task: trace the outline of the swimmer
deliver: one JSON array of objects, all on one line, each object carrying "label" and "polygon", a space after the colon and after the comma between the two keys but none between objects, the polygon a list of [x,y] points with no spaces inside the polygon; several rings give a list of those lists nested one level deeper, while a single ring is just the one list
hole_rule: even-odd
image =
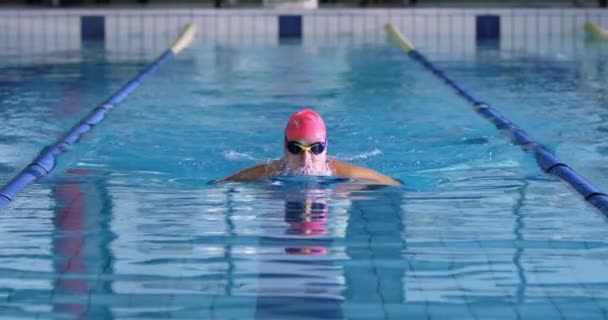
[{"label": "swimmer", "polygon": [[304,109],[293,114],[288,121],[285,129],[284,142],[284,156],[278,160],[274,160],[248,168],[227,177],[219,181],[253,181],[280,176],[293,175],[335,176],[367,181],[378,184],[393,185],[403,185],[398,181],[371,169],[342,162],[326,156],[328,143],[325,124],[320,115],[311,109]]}]

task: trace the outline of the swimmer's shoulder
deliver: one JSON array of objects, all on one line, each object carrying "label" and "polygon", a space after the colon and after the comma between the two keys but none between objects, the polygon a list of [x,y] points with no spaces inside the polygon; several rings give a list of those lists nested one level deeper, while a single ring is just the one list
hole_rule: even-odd
[{"label": "swimmer's shoulder", "polygon": [[265,163],[263,163],[247,168],[236,173],[219,181],[251,181],[260,180],[277,176],[281,173],[283,166],[282,160],[272,160]]},{"label": "swimmer's shoulder", "polygon": [[340,161],[333,158],[328,158],[328,164],[334,175],[338,176],[343,177],[360,180],[369,180],[377,183],[391,185],[402,185],[404,184],[392,178],[371,169]]},{"label": "swimmer's shoulder", "polygon": [[334,175],[342,177],[354,178],[357,174],[370,169],[368,169],[355,165],[337,160],[333,158],[328,158],[328,164],[330,168]]}]

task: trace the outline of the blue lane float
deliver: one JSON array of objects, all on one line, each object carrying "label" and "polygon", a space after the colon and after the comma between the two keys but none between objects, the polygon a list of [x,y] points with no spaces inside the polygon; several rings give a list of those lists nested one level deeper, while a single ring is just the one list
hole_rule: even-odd
[{"label": "blue lane float", "polygon": [[503,116],[489,105],[477,98],[440,70],[422,54],[416,50],[412,44],[394,25],[389,23],[385,26],[389,36],[397,44],[413,59],[419,63],[455,90],[457,94],[470,103],[478,114],[494,124],[498,129],[506,134],[514,144],[518,145],[525,151],[533,153],[538,165],[544,172],[555,175],[567,183],[581,195],[583,196],[586,201],[597,208],[608,218],[608,195],[600,191],[589,182],[564,163],[547,148],[535,141],[523,130]]},{"label": "blue lane float", "polygon": [[5,186],[0,189],[0,209],[5,207],[25,188],[29,185],[52,171],[55,166],[57,157],[79,141],[82,135],[90,131],[93,127],[104,119],[107,113],[134,91],[143,83],[143,81],[155,73],[158,69],[162,65],[178,54],[192,42],[196,31],[194,25],[188,24],[173,45],[131,80],[124,85],[105,101],[90,112],[53,144],[43,149],[35,159],[10,181]]}]

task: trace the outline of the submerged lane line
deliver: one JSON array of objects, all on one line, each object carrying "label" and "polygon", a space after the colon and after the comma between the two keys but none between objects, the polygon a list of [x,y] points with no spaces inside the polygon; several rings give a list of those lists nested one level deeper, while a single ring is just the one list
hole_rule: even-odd
[{"label": "submerged lane line", "polygon": [[438,68],[423,55],[415,49],[413,45],[393,24],[389,23],[385,27],[390,38],[395,42],[413,59],[422,65],[436,76],[444,81],[448,85],[454,89],[459,96],[471,103],[476,112],[491,122],[501,131],[508,135],[513,143],[520,146],[524,151],[533,153],[538,165],[544,172],[552,174],[558,177],[572,186],[588,202],[599,209],[608,218],[608,195],[600,191],[584,178],[578,174],[544,146],[536,142],[524,131],[487,104],[476,98]]},{"label": "submerged lane line", "polygon": [[140,86],[143,81],[155,73],[160,66],[178,54],[189,45],[193,41],[196,30],[192,24],[188,24],[184,29],[172,46],[170,47],[137,75],[124,85],[105,101],[95,108],[60,138],[54,143],[43,149],[34,160],[10,181],[10,182],[0,189],[0,209],[5,207],[26,187],[35,181],[52,171],[56,162],[56,157],[66,151],[73,145],[77,143],[83,134],[91,130],[93,126],[101,122],[105,117],[107,112],[112,109]]}]

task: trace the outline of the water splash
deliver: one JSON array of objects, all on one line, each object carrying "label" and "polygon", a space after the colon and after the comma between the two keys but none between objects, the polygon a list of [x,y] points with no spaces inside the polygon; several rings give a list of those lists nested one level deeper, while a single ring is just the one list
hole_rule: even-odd
[{"label": "water splash", "polygon": [[246,153],[240,153],[236,151],[232,150],[230,150],[223,153],[224,158],[230,160],[257,160],[257,159]]},{"label": "water splash", "polygon": [[382,151],[376,148],[376,149],[369,151],[350,156],[346,156],[340,155],[336,157],[342,160],[352,161],[353,160],[362,159],[366,159],[377,155],[382,154]]}]

